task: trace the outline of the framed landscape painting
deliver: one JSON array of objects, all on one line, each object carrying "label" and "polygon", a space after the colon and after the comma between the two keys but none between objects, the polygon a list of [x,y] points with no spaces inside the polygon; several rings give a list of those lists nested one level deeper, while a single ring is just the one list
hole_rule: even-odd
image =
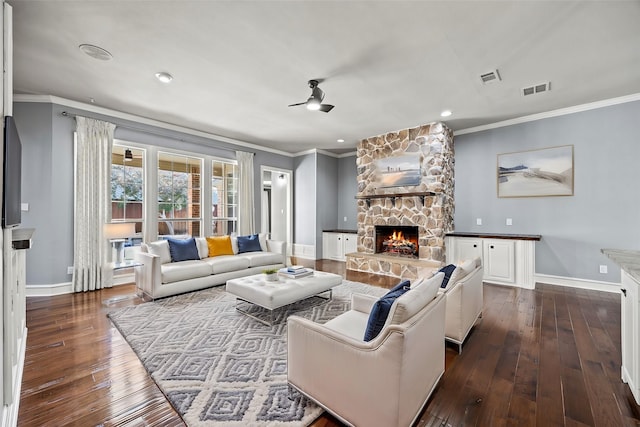
[{"label": "framed landscape painting", "polygon": [[421,158],[420,153],[406,153],[406,154],[375,160],[376,181],[380,188],[411,186],[416,186],[421,184]]},{"label": "framed landscape painting", "polygon": [[574,169],[573,160],[573,145],[563,146],[534,150],[510,153],[498,154],[497,163],[497,189],[498,197],[504,198],[511,197],[573,196]]}]

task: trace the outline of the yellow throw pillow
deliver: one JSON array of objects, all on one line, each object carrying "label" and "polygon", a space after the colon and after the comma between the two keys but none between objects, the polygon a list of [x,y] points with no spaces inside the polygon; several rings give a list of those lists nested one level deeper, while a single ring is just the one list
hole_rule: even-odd
[{"label": "yellow throw pillow", "polygon": [[209,257],[213,257],[223,255],[234,255],[233,249],[232,249],[230,236],[214,236],[210,237],[206,237],[209,253]]}]

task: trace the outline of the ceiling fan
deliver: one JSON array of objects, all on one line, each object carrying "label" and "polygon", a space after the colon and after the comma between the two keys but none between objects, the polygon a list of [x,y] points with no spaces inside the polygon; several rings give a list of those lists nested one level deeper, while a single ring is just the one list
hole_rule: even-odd
[{"label": "ceiling fan", "polygon": [[322,104],[324,97],[324,92],[318,87],[319,81],[317,80],[309,80],[308,83],[309,86],[312,90],[311,96],[305,102],[297,103],[289,105],[289,107],[294,106],[306,105],[307,109],[317,111],[321,111],[327,113],[332,110],[335,106],[328,104]]}]

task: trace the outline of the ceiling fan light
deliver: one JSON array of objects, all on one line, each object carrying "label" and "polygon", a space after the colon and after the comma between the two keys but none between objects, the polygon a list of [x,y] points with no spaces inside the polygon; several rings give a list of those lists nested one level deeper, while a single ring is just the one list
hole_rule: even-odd
[{"label": "ceiling fan light", "polygon": [[308,100],[306,104],[306,108],[309,110],[316,111],[320,109],[320,101],[314,98],[312,98]]}]

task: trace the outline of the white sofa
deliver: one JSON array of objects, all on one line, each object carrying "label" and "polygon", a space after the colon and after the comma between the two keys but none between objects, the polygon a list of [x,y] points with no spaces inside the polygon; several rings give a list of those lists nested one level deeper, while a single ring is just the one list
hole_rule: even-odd
[{"label": "white sofa", "polygon": [[446,307],[445,336],[446,340],[458,344],[458,351],[462,352],[462,345],[476,321],[481,315],[483,308],[483,269],[480,258],[459,262],[454,270],[446,287],[440,290],[446,297]]},{"label": "white sofa", "polygon": [[374,427],[410,426],[416,419],[444,372],[445,364],[445,347],[444,332],[446,296],[437,292],[445,274],[439,273],[395,299],[380,333],[369,342],[363,341],[371,309],[378,299],[367,295],[353,294],[351,310],[322,325],[297,316],[288,317],[288,383],[348,425]]},{"label": "white sofa", "polygon": [[232,244],[234,255],[224,255],[209,257],[206,238],[202,237],[195,238],[200,260],[177,261],[172,263],[167,240],[163,240],[141,245],[141,250],[135,254],[135,260],[143,265],[135,268],[136,287],[144,293],[145,298],[155,299],[177,294],[198,290],[217,285],[225,284],[227,280],[259,273],[266,269],[283,268],[286,262],[286,243],[281,241],[269,240],[261,236],[260,243],[262,251],[238,253],[237,246]]}]

